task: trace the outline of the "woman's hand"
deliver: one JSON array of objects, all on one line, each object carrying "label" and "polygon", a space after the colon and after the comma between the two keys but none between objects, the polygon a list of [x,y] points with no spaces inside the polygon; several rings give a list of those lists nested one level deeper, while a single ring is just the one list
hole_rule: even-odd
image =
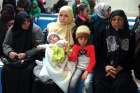
[{"label": "woman's hand", "polygon": [[25,59],[27,55],[25,54],[27,53],[20,53],[17,55],[19,60]]},{"label": "woman's hand", "polygon": [[88,75],[88,71],[85,71],[82,75],[82,80],[85,80],[86,79]]},{"label": "woman's hand", "polygon": [[9,54],[9,58],[12,60],[17,60],[18,56],[19,55],[15,52],[10,52]]},{"label": "woman's hand", "polygon": [[117,73],[118,75],[118,70],[114,67],[110,65],[107,65],[105,68],[106,74],[107,72],[106,76],[111,76],[112,78],[116,78]]}]

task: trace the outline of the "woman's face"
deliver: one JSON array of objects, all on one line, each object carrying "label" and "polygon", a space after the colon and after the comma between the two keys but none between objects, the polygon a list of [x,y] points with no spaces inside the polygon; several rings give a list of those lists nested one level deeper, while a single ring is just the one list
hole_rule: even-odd
[{"label": "woman's face", "polygon": [[68,22],[69,18],[68,14],[64,11],[61,11],[59,15],[59,20],[62,25],[66,25]]},{"label": "woman's face", "polygon": [[123,17],[119,16],[114,16],[111,21],[112,27],[116,30],[125,28],[124,27],[124,21]]},{"label": "woman's face", "polygon": [[25,19],[25,20],[22,25],[22,29],[25,30],[29,30],[31,24],[30,19]]},{"label": "woman's face", "polygon": [[111,13],[111,8],[109,8],[108,11],[107,18],[109,18]]},{"label": "woman's face", "polygon": [[81,46],[85,46],[86,45],[88,41],[88,37],[86,36],[81,36],[79,37],[78,38],[78,42]]},{"label": "woman's face", "polygon": [[88,7],[87,9],[86,7],[82,13],[82,16],[87,19],[88,19],[89,13]]}]

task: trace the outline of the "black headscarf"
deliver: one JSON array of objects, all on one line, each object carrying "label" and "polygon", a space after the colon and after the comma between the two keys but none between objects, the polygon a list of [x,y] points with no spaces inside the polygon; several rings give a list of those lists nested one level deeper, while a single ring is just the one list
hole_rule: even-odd
[{"label": "black headscarf", "polygon": [[[112,12],[109,19],[110,20],[109,24],[109,28],[107,30],[107,35],[109,35],[109,34],[114,32],[114,35],[116,33],[120,33],[119,34],[121,38],[129,38],[130,30],[129,31],[129,26],[127,18],[127,16],[126,16],[124,11],[122,10],[116,10],[112,11]],[[116,32],[114,28],[113,29],[111,22],[112,24],[112,18],[115,16],[119,16],[123,18],[124,22],[124,24],[123,29],[118,29],[118,31]]]},{"label": "black headscarf", "polygon": [[[12,34],[13,38],[12,36],[13,40],[12,45],[13,49],[17,52],[24,52],[32,48],[33,47],[32,40],[32,23],[31,19],[28,14],[24,11],[22,11],[18,13],[15,18],[15,22],[13,27],[12,30],[13,36]],[[29,19],[31,23],[29,28],[28,31],[24,31],[24,29],[22,29],[22,24],[24,23],[25,19]]]},{"label": "black headscarf", "polygon": [[125,14],[126,13],[122,10],[115,10],[114,12],[113,10],[110,16],[110,25],[111,27],[111,22],[113,17],[115,16],[119,16],[123,18],[124,20],[124,29],[128,31],[129,29],[129,27],[127,17]]}]

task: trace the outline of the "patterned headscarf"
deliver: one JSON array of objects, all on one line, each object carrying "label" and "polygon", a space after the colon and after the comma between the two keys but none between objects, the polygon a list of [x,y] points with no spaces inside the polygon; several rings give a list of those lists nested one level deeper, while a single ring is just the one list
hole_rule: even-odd
[{"label": "patterned headscarf", "polygon": [[[50,24],[52,25],[48,27],[48,31],[51,32],[57,32],[60,36],[61,38],[66,40],[66,42],[67,40],[69,45],[73,45],[74,41],[73,43],[72,30],[74,26],[74,18],[72,8],[69,6],[63,6],[62,8],[61,6],[59,13],[57,22],[56,22],[52,24]],[[59,20],[59,16],[62,11],[64,11],[68,16],[68,20],[66,24],[67,25],[63,25]]]},{"label": "patterned headscarf", "polygon": [[104,19],[106,19],[108,16],[109,8],[110,10],[111,6],[104,3],[98,3],[95,7],[94,9],[95,13],[96,14],[100,17]]}]

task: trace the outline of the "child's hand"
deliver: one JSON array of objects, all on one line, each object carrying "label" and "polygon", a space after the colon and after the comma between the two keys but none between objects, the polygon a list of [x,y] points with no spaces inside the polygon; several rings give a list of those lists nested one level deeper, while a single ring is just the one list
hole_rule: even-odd
[{"label": "child's hand", "polygon": [[85,80],[86,79],[88,75],[88,71],[85,71],[82,75],[82,80]]},{"label": "child's hand", "polygon": [[17,58],[21,60],[26,58],[27,54],[25,53],[19,53],[17,56],[19,57]]},{"label": "child's hand", "polygon": [[16,60],[18,56],[19,55],[15,52],[9,52],[9,58],[13,60]]}]

